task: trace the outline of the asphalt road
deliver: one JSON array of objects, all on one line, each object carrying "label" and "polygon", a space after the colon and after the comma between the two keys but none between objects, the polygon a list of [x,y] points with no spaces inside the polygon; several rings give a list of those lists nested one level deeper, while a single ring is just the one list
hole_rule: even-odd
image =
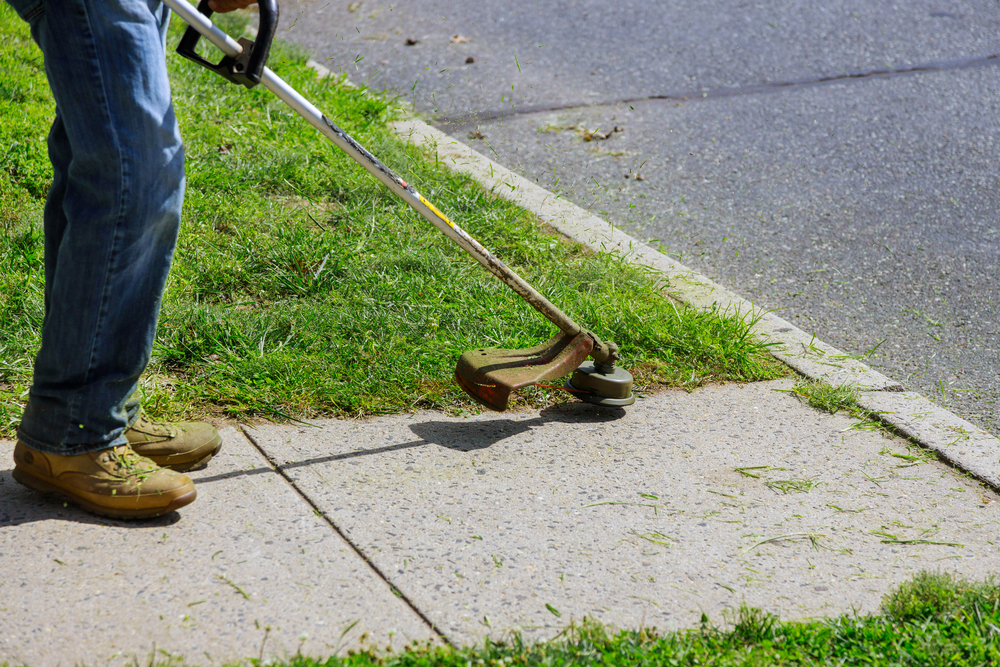
[{"label": "asphalt road", "polygon": [[[587,0],[538,0],[529,3],[429,0],[387,4],[290,0],[282,3],[282,36],[308,47],[322,63],[360,83],[397,93],[442,128],[498,161],[596,212],[759,304],[852,354],[870,353],[867,363],[1000,436],[1000,280],[1000,56],[1000,9],[995,1],[943,2],[670,2]],[[584,142],[584,130],[596,130],[610,138]]]}]

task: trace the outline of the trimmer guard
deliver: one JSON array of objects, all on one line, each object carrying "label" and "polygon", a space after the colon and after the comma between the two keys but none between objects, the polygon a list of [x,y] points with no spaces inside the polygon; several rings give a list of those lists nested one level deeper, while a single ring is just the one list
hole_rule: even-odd
[{"label": "trimmer guard", "polygon": [[455,374],[458,384],[472,397],[490,409],[500,412],[505,411],[512,391],[545,381],[569,375],[589,356],[594,346],[594,339],[585,331],[573,337],[561,333],[542,344],[528,349],[506,349],[488,348],[472,350],[464,353],[459,359]]}]

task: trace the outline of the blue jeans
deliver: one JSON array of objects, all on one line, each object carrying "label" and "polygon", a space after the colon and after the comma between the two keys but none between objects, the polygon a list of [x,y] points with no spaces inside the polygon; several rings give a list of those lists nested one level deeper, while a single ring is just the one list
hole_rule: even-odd
[{"label": "blue jeans", "polygon": [[47,142],[55,176],[44,210],[45,252],[45,309],[41,347],[35,361],[33,383],[17,437],[25,444],[46,453],[73,455],[125,444],[124,432],[138,416],[137,381],[149,361],[165,282],[176,244],[184,186],[183,149],[171,101],[165,61],[165,35],[170,11],[157,0],[6,0],[31,26],[32,36],[42,50],[49,83],[56,102],[56,116]]}]

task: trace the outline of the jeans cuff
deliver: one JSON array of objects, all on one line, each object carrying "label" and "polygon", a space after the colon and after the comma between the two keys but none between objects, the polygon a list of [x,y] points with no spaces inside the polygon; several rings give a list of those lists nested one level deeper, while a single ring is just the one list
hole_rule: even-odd
[{"label": "jeans cuff", "polygon": [[107,442],[80,444],[74,445],[68,448],[49,445],[34,438],[19,428],[17,435],[18,441],[36,451],[48,454],[63,456],[74,456],[128,444],[123,434]]}]

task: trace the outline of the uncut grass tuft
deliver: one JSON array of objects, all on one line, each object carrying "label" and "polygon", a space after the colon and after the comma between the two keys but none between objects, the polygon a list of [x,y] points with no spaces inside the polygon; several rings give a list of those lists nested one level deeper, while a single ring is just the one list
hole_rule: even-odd
[{"label": "uncut grass tuft", "polygon": [[805,398],[809,405],[817,409],[833,414],[842,411],[855,415],[860,414],[860,408],[858,404],[858,393],[856,388],[850,385],[844,385],[834,386],[819,380],[802,380],[795,385],[793,392]]},{"label": "uncut grass tuft", "polygon": [[[994,576],[982,582],[970,581],[945,572],[932,572],[924,571],[887,594],[882,601],[882,609],[887,617],[898,623],[917,622],[943,618],[956,619],[978,610],[985,609],[995,615],[1000,607],[1000,581]],[[1000,627],[994,630],[1000,641]]]},{"label": "uncut grass tuft", "polygon": [[[171,53],[168,57],[175,105],[185,139],[188,181],[182,227],[151,363],[141,385],[147,410],[156,415],[175,417],[222,413],[239,419],[369,415],[425,407],[461,410],[472,406],[451,380],[456,359],[466,349],[483,346],[526,348],[552,336],[555,329],[265,90],[237,87]],[[390,101],[350,87],[338,78],[318,79],[300,50],[276,43],[268,65],[579,322],[622,347],[624,366],[635,370],[638,389],[772,378],[786,373],[749,330],[750,319],[677,307],[661,296],[661,278],[614,255],[595,255],[542,229],[532,215],[489,194],[478,185],[397,139],[385,125],[396,112]],[[10,435],[19,418],[43,315],[41,211],[50,176],[44,141],[53,111],[39,55],[24,26],[6,5],[0,5],[0,61],[5,73],[0,95],[0,148],[0,237],[0,434]],[[246,15],[220,16],[224,28],[234,35],[246,28]],[[525,402],[552,400],[548,391],[526,392]],[[175,20],[170,39],[176,44],[182,23]]]}]

